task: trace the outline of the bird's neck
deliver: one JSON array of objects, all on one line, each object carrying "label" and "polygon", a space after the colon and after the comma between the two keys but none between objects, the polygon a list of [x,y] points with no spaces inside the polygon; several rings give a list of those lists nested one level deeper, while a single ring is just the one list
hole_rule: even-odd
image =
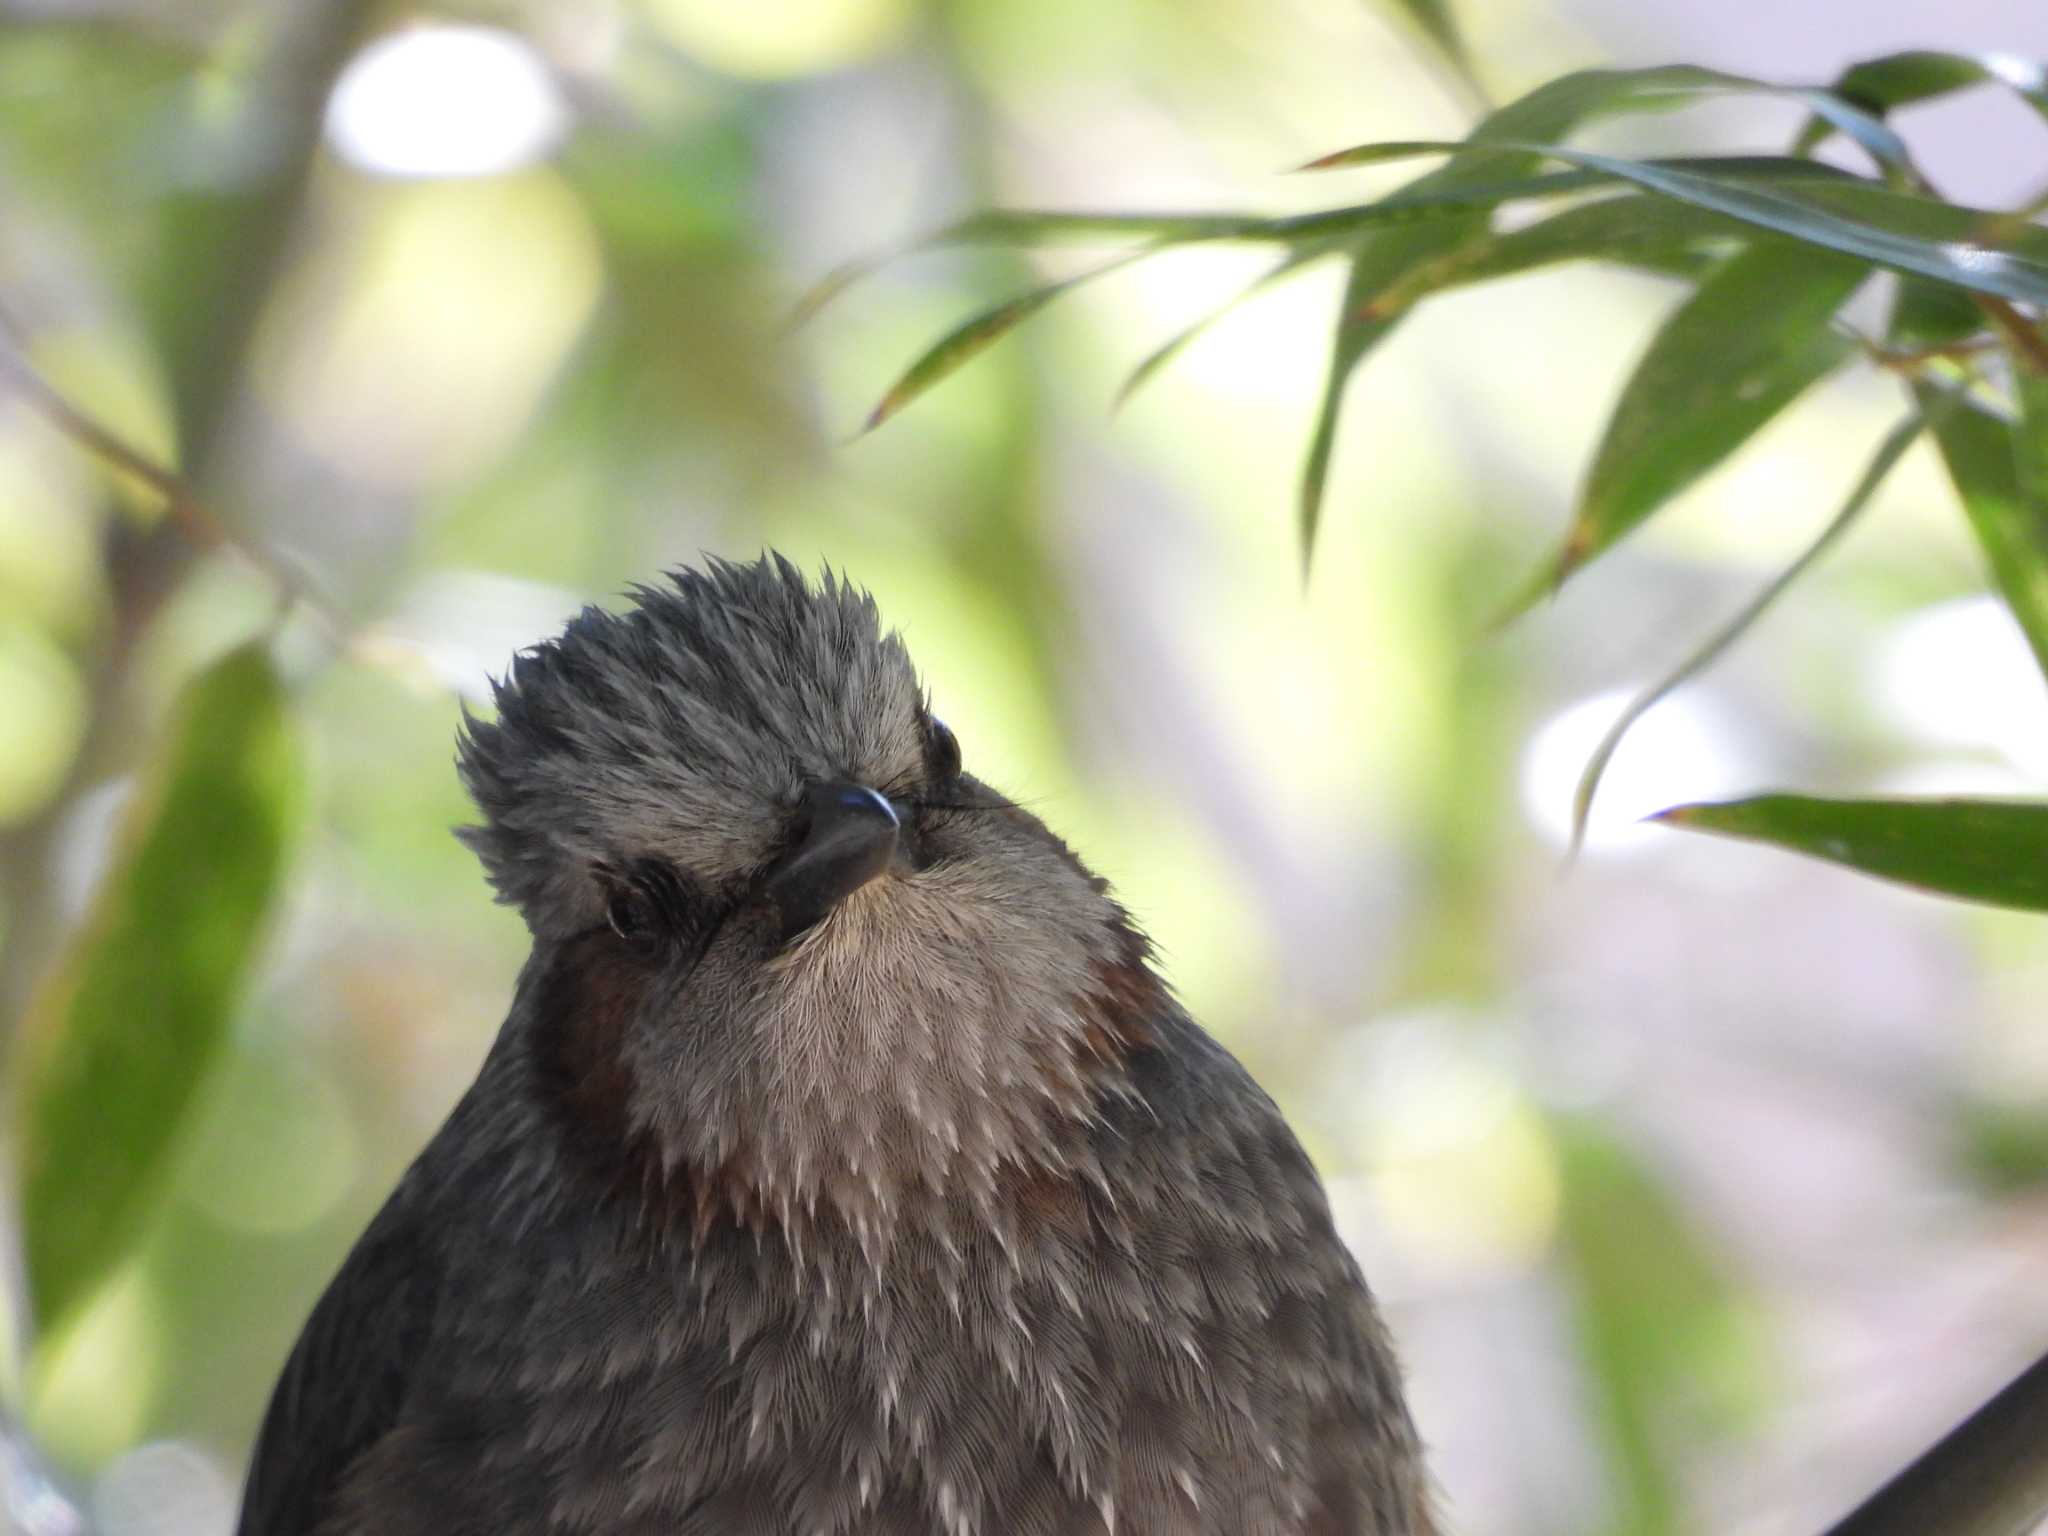
[{"label": "bird's neck", "polygon": [[[531,1069],[560,1148],[597,1198],[626,1201],[665,1244],[694,1245],[727,1226],[785,1239],[793,1252],[841,1250],[879,1267],[905,1239],[946,1244],[967,1231],[1002,1235],[1020,1210],[1057,1205],[1093,1165],[1087,1144],[1106,1104],[1129,1092],[1126,1066],[1133,1053],[1150,1047],[1152,1023],[1166,1002],[1141,935],[1118,924],[1080,980],[1062,994],[970,989],[937,996],[893,976],[866,976],[826,956],[808,956],[813,988],[790,987],[783,1012],[757,1020],[760,1050],[738,1055],[753,1070],[693,1073],[686,1082],[650,1086],[620,1039],[622,1001],[564,955],[574,983],[532,978],[539,1014],[531,1033]],[[848,956],[873,955],[859,933],[847,933]]]}]

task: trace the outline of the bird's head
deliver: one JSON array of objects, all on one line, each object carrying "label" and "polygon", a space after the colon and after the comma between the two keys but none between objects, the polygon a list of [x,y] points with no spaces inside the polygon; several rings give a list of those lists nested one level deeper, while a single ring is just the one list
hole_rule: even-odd
[{"label": "bird's head", "polygon": [[964,771],[959,742],[931,712],[900,639],[881,630],[872,598],[828,575],[816,587],[778,558],[678,573],[619,615],[588,609],[560,636],[520,654],[497,691],[497,719],[467,725],[459,762],[485,822],[465,832],[502,899],[521,908],[536,942],[513,1021],[542,1092],[581,1147],[689,1199],[692,1220],[788,1221],[823,1204],[861,1232],[885,1232],[911,1200],[992,1199],[1007,1172],[1044,1166],[1145,1034],[1158,989],[1125,914],[1055,835]]}]

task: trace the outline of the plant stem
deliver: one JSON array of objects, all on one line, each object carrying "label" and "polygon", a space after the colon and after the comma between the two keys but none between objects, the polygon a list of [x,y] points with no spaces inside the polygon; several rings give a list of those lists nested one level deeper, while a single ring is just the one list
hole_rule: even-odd
[{"label": "plant stem", "polygon": [[2024,1536],[2048,1511],[2048,1355],[2044,1355],[1935,1445],[1827,1531],[1824,1536]]}]

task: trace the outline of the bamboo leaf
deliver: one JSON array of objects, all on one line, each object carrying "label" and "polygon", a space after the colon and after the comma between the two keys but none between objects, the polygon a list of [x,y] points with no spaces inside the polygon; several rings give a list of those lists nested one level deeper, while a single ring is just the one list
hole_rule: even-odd
[{"label": "bamboo leaf", "polygon": [[[1486,211],[1512,199],[1576,191],[1612,178],[1574,171],[1466,187],[1443,171],[1417,181],[1411,190],[1369,203],[1306,215],[1269,218],[1249,215],[1085,214],[998,211],[976,216],[934,237],[933,244],[995,242],[1030,244],[1056,239],[1146,236],[1149,242],[1075,277],[1044,285],[978,314],[942,337],[909,367],[871,412],[861,430],[872,431],[922,394],[1073,287],[1170,246],[1201,242],[1265,242],[1291,245],[1299,252],[1327,252],[1336,237],[1371,237],[1386,227],[1421,226],[1407,243],[1383,246],[1371,270],[1395,272],[1422,256],[1452,247],[1482,225]],[[872,268],[862,263],[829,276],[798,303],[798,324]],[[1813,170],[1806,162],[1784,161],[1807,175]]]},{"label": "bamboo leaf", "polygon": [[1805,247],[1747,249],[1722,264],[1662,326],[1626,384],[1593,460],[1572,528],[1541,585],[1551,589],[1631,532],[1669,501],[1735,451],[1798,395],[1854,353],[1853,344],[1830,328],[1829,319],[1866,276],[1861,265]]},{"label": "bamboo leaf", "polygon": [[2034,911],[2048,911],[2048,804],[2016,801],[1946,799],[1841,800],[1777,794],[1734,802],[1678,806],[1652,819],[1676,827],[1763,842],[1920,889],[1982,903]]},{"label": "bamboo leaf", "polygon": [[282,874],[303,773],[281,685],[260,645],[249,645],[213,665],[187,689],[165,748],[127,818],[121,850],[72,949],[30,1011],[16,1101],[26,1266],[41,1328],[53,1327],[104,1279],[139,1229],[194,1095],[227,1035]]},{"label": "bamboo leaf", "polygon": [[[1840,132],[1857,142],[1880,166],[1909,167],[1909,149],[1882,116],[1836,90],[1775,83],[1694,66],[1661,66],[1643,69],[1584,71],[1553,84],[1565,85],[1577,108],[1557,127],[1540,130],[1545,137],[1562,134],[1587,119],[1621,114],[1667,111],[1710,97],[1743,94],[1759,94],[1804,102],[1829,133]],[[1439,141],[1397,141],[1354,146],[1322,156],[1302,168],[1306,170],[1333,170],[1380,163],[1410,155],[1451,152]],[[1493,133],[1494,138],[1519,137],[1525,130]]]},{"label": "bamboo leaf", "polygon": [[[2013,56],[1913,50],[1856,63],[1837,78],[1829,89],[1832,95],[1881,118],[1893,110],[1984,83],[2002,83],[2044,116],[2048,116],[2048,72],[2038,63]],[[1808,152],[1832,135],[1837,126],[1818,114],[1804,125],[1795,141],[1795,151]]]},{"label": "bamboo leaf", "polygon": [[2013,389],[2019,412],[2012,434],[2018,496],[2029,527],[2037,533],[2034,548],[2037,567],[2048,572],[2048,376],[2031,368],[2021,359],[2014,367]]},{"label": "bamboo leaf", "polygon": [[[1450,222],[1463,232],[1473,228],[1473,216],[1511,202],[1563,196],[1614,185],[1619,178],[1603,172],[1572,169],[1482,181],[1466,173],[1439,183],[1440,171],[1376,201],[1295,215],[1043,210],[993,210],[965,219],[907,247],[840,265],[811,286],[792,307],[788,324],[801,327],[853,285],[908,252],[964,245],[1008,245],[1023,248],[1143,239],[1154,249],[1197,243],[1276,244],[1301,248],[1343,237],[1368,236],[1384,228]],[[1857,180],[1837,168],[1788,156],[1703,156],[1645,162],[1741,181],[1795,181],[1804,186]],[[1461,145],[1447,142],[1425,152],[1444,152]],[[1490,162],[1497,168],[1504,162],[1497,151]]]},{"label": "bamboo leaf", "polygon": [[1383,290],[1374,301],[1374,311],[1382,316],[1400,312],[1426,296],[1576,260],[1605,260],[1672,275],[1697,275],[1706,246],[1754,235],[1746,225],[1716,212],[1642,193],[1627,193],[1571,207],[1522,228],[1475,238],[1433,261],[1421,263]]},{"label": "bamboo leaf", "polygon": [[[1436,260],[1486,231],[1486,209],[1546,182],[1550,191],[1570,190],[1554,178],[1533,176],[1542,152],[1514,142],[1563,134],[1653,74],[1689,75],[1690,71],[1581,71],[1549,82],[1487,116],[1462,147],[1482,149],[1483,154],[1457,154],[1448,164],[1412,182],[1370,208],[1383,211],[1390,203],[1472,199],[1463,215],[1373,232],[1356,247],[1332,342],[1331,358],[1299,485],[1298,514],[1304,571],[1311,560],[1328,481],[1342,399],[1356,370],[1400,320],[1373,314],[1374,301],[1393,283],[1422,263]],[[1340,226],[1327,214],[1287,221],[1323,237],[1337,233]]]},{"label": "bamboo leaf", "polygon": [[[1388,226],[1447,224],[1467,234],[1483,227],[1481,216],[1507,203],[1554,197],[1608,187],[1628,179],[1611,172],[1585,168],[1484,178],[1476,173],[1516,155],[1527,165],[1540,157],[1517,146],[1481,146],[1478,154],[1459,160],[1376,201],[1261,221],[1237,221],[1226,233],[1203,230],[1191,222],[1186,233],[1171,237],[1173,243],[1209,239],[1298,241],[1374,232]],[[1653,168],[1721,179],[1733,184],[1788,182],[1799,188],[1869,185],[1835,168],[1786,157],[1715,156],[1640,162]]]},{"label": "bamboo leaf", "polygon": [[1418,157],[1455,154],[1458,150],[1454,141],[1377,141],[1353,146],[1315,158],[1297,167],[1298,172],[1317,172],[1356,168]]},{"label": "bamboo leaf", "polygon": [[1060,296],[1085,283],[1151,254],[1154,248],[1146,246],[1072,277],[1040,286],[981,313],[954,329],[919,357],[884,395],[863,424],[862,432],[871,431]]},{"label": "bamboo leaf", "polygon": [[1887,345],[1905,351],[1952,346],[1986,330],[1986,317],[1973,298],[1961,290],[1918,279],[1901,278],[1898,285],[1887,327]]},{"label": "bamboo leaf", "polygon": [[[1828,206],[1831,198],[1840,203],[1846,187],[1840,182],[1809,185],[1787,181],[1770,186],[1643,161],[1631,161],[1553,145],[1546,153],[1580,168],[1604,171],[1656,193],[1728,214],[1761,228],[1901,272],[1914,273],[1961,288],[2033,304],[2048,303],[2048,262],[2024,248],[1994,249],[1979,236],[1998,215],[1858,185],[1851,194],[1863,213],[1860,218]],[[1954,240],[1940,240],[1902,226],[1940,219],[1960,221]]]},{"label": "bamboo leaf", "polygon": [[[1422,176],[1380,199],[1302,214],[1270,216],[1250,213],[1080,212],[1046,210],[995,210],[958,223],[920,243],[920,248],[989,244],[1036,247],[1050,244],[1144,238],[1163,246],[1196,243],[1286,243],[1370,233],[1383,226],[1463,219],[1510,202],[1558,196],[1607,187],[1623,179],[1607,172],[1579,168],[1535,174],[1526,170],[1541,157],[1519,149],[1481,145],[1483,154]],[[1736,181],[1868,184],[1837,168],[1788,156],[1679,156],[1642,163]],[[1465,140],[1397,145],[1404,155],[1459,152],[1470,147]],[[864,262],[825,279],[827,298],[873,266]]]},{"label": "bamboo leaf", "polygon": [[[2048,498],[2048,493],[2030,473],[2031,490],[2023,486],[2020,468],[2023,459],[2037,459],[2041,418],[2036,414],[2031,432],[2000,418],[1973,400],[1964,400],[1935,425],[1934,435],[1946,468],[2000,592],[2020,626],[2041,669],[2048,675]],[[1924,409],[1936,396],[1931,385],[1915,387]]]},{"label": "bamboo leaf", "polygon": [[1780,178],[1784,191],[1818,211],[1939,248],[1968,264],[1999,252],[2018,253],[2036,271],[2048,270],[2048,231],[2003,211],[1950,203],[1913,192],[1902,192],[1846,176],[1823,181],[1808,181],[1789,176]]},{"label": "bamboo leaf", "polygon": [[984,211],[943,229],[922,244],[928,247],[959,245],[1010,245],[1028,247],[1075,241],[1140,238],[1180,241],[1255,241],[1278,238],[1273,232],[1275,218],[1254,213],[1069,211],[1065,210],[997,210]]},{"label": "bamboo leaf", "polygon": [[1372,295],[1378,291],[1384,279],[1379,264],[1354,258],[1333,337],[1332,352],[1305,461],[1298,497],[1297,519],[1304,576],[1309,568],[1319,527],[1342,402],[1350,380],[1362,360],[1399,321],[1399,316],[1392,319],[1366,318]]},{"label": "bamboo leaf", "polygon": [[1483,100],[1485,94],[1478,81],[1466,43],[1447,0],[1380,0],[1380,4],[1404,20],[1427,42],[1442,61],[1473,94]]},{"label": "bamboo leaf", "polygon": [[[1465,142],[1457,164],[1496,153],[1553,158],[1600,177],[1631,183],[1653,193],[1726,214],[1749,225],[1904,273],[1921,275],[1955,287],[2037,305],[2048,304],[2048,240],[2037,226],[2015,223],[2011,215],[1895,191],[1846,175],[1813,180],[1696,162],[1629,160],[1553,144]],[[1356,210],[1298,217],[1289,223],[1341,221]],[[1768,157],[1750,157],[1748,166],[1769,165]],[[1459,141],[1438,141],[1439,150]]]},{"label": "bamboo leaf", "polygon": [[1726,624],[1716,631],[1664,679],[1632,700],[1596,747],[1582,773],[1574,798],[1570,851],[1575,855],[1581,847],[1597,787],[1616,749],[1629,730],[1652,707],[1714,664],[1757,623],[1770,606],[1848,531],[1893,468],[1929,423],[1917,410],[1887,435],[1846,501],[1810,545]]}]

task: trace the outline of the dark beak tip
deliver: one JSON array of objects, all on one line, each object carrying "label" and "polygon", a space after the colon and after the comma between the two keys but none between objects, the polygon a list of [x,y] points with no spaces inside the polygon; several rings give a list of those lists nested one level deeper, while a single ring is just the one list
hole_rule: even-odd
[{"label": "dark beak tip", "polygon": [[815,787],[813,810],[814,826],[821,812],[827,821],[839,819],[868,820],[883,824],[893,830],[900,826],[900,818],[889,800],[873,789],[858,784],[823,784]]},{"label": "dark beak tip", "polygon": [[896,810],[884,796],[863,785],[834,781],[811,783],[806,792],[807,823],[800,843],[767,880],[767,891],[782,912],[785,936],[792,937],[813,925],[847,897],[889,869],[896,859],[901,824]]}]

